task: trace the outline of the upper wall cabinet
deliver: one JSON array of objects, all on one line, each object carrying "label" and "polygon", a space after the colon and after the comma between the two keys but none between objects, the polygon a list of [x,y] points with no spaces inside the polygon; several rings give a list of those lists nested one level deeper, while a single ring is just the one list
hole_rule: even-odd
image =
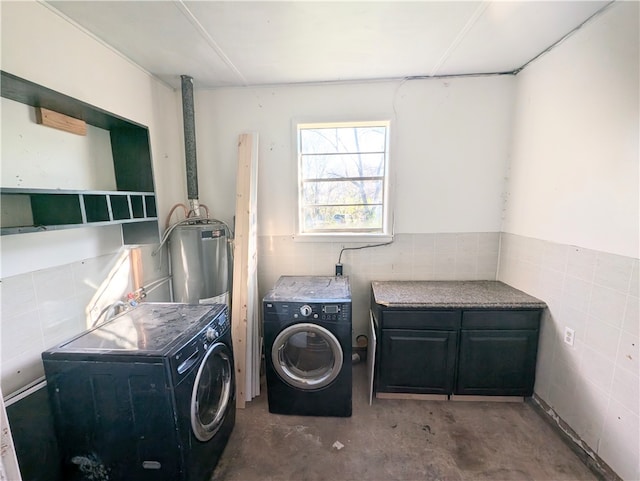
[{"label": "upper wall cabinet", "polygon": [[[159,242],[159,234],[148,128],[29,81],[1,71],[1,96],[30,106],[43,108],[80,120],[109,132],[114,167],[116,191],[44,189],[1,187],[3,210],[1,235],[111,224],[121,224],[124,244],[142,244]],[[11,163],[11,158],[2,160]]]}]

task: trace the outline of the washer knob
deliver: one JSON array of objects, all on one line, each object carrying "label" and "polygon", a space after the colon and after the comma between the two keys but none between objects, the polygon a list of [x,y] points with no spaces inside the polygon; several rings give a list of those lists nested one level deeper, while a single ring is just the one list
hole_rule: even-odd
[{"label": "washer knob", "polygon": [[304,305],[300,307],[300,312],[302,316],[307,317],[312,314],[312,308],[308,305]]},{"label": "washer knob", "polygon": [[208,327],[206,331],[205,336],[207,341],[212,342],[217,339],[219,335],[218,331],[211,327]]}]

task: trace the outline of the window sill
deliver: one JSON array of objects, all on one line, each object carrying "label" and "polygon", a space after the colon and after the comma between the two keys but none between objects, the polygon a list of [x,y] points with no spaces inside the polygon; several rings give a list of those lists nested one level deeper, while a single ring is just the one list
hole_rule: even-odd
[{"label": "window sill", "polygon": [[296,242],[329,242],[346,244],[347,243],[383,243],[393,241],[393,234],[353,234],[343,233],[319,234],[313,233],[311,234],[295,234],[292,239]]}]

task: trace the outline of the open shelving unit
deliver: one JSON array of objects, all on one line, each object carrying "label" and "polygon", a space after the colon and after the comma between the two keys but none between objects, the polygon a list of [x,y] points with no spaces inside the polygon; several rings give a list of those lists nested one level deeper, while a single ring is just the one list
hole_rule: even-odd
[{"label": "open shelving unit", "polygon": [[10,202],[29,206],[31,216],[23,214],[22,221],[18,221],[16,226],[2,227],[1,231],[2,235],[6,235],[87,226],[95,226],[118,223],[156,222],[157,218],[154,193],[144,192],[55,190],[38,189],[0,188],[3,201],[8,201],[10,196],[14,197]]},{"label": "open shelving unit", "polygon": [[82,227],[121,224],[124,244],[146,244],[159,242],[159,234],[148,128],[68,96],[8,73],[1,70],[1,96],[34,107],[41,107],[84,121],[88,124],[109,131],[117,191],[43,189],[0,187],[2,202],[9,206],[10,213],[5,208],[0,235],[7,235]]}]

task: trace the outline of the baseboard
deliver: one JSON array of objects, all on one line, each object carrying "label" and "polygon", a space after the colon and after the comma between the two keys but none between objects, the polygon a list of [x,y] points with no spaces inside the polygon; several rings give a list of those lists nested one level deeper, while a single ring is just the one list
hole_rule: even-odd
[{"label": "baseboard", "polygon": [[436,401],[448,401],[448,395],[432,394],[403,393],[376,392],[376,398],[381,399],[404,400],[413,400]]},{"label": "baseboard", "polygon": [[560,437],[593,473],[601,481],[624,481],[592,450],[566,422],[561,419],[549,405],[534,393],[533,397],[527,398],[525,402],[528,402],[541,417],[558,433]]},{"label": "baseboard", "polygon": [[474,395],[459,395],[453,394],[449,396],[451,401],[465,402],[516,402],[520,403],[524,401],[524,397],[520,396],[496,396]]}]

